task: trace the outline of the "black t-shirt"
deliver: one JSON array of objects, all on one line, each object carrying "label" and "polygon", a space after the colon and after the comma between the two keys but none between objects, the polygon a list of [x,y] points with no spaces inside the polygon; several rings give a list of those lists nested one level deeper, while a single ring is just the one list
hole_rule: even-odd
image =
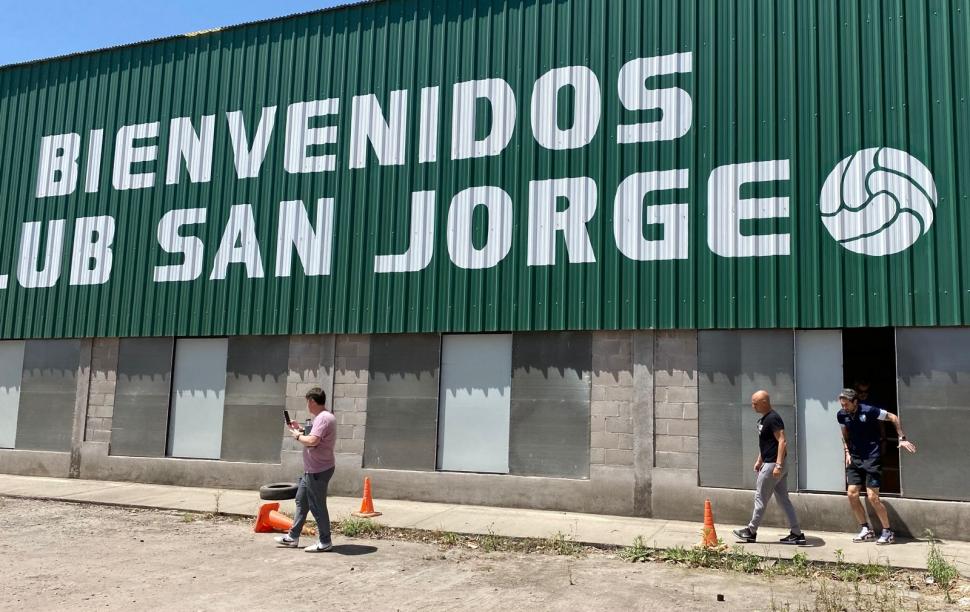
[{"label": "black t-shirt", "polygon": [[860,459],[873,459],[881,457],[882,431],[881,421],[886,420],[887,416],[886,411],[871,405],[860,403],[857,410],[853,413],[848,413],[844,409],[837,412],[837,419],[840,425],[848,430],[848,444],[851,456]]},{"label": "black t-shirt", "polygon": [[775,432],[784,430],[784,424],[782,419],[778,413],[772,410],[760,418],[758,422],[759,440],[759,446],[762,460],[766,463],[773,463],[777,462],[778,448],[778,441],[775,437]]}]

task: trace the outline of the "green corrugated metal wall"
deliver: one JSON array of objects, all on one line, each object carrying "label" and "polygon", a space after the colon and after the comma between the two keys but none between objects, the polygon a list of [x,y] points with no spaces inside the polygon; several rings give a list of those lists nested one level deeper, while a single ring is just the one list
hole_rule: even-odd
[{"label": "green corrugated metal wall", "polygon": [[[38,337],[647,328],[818,327],[905,325],[964,325],[970,322],[970,214],[967,200],[970,193],[970,7],[961,1],[879,0],[387,0],[379,2],[20,66],[0,69],[0,268],[8,283],[0,292],[0,337]],[[871,146],[905,150],[932,170],[938,194],[935,224],[913,246],[897,254],[879,257],[852,253],[829,236],[819,217],[819,195],[826,176],[843,159]],[[708,248],[708,178],[719,165],[789,159],[791,181],[747,186],[742,196],[789,196],[790,217],[744,230],[790,232],[791,256],[724,258]],[[661,194],[653,201],[689,204],[690,241],[687,260],[634,262],[621,254],[613,240],[613,199],[621,180],[636,172],[688,169],[689,190]],[[597,212],[587,225],[596,263],[568,263],[561,237],[555,267],[527,266],[529,181],[571,177],[592,177],[599,193]],[[588,66],[597,76],[602,90],[602,119],[590,145],[571,151],[548,151],[537,144],[530,125],[531,90],[542,73],[564,66]],[[658,78],[651,87],[685,89],[694,104],[688,134],[667,142],[617,144],[617,124],[658,119],[659,113],[626,111],[617,94],[618,72],[631,59],[691,52],[692,71]],[[480,186],[501,187],[513,200],[512,251],[493,269],[463,271],[449,260],[445,234],[448,203],[459,190]],[[450,160],[452,86],[459,81],[503,77],[516,94],[517,122],[509,147],[496,157]],[[323,277],[273,276],[279,202],[302,199],[311,211],[321,197],[335,198],[332,275]],[[380,167],[371,153],[366,170],[347,169],[352,96],[375,93],[387,114],[390,91],[408,90],[407,165]],[[287,104],[332,97],[339,98],[337,171],[294,175],[282,169]],[[165,184],[168,121],[191,116],[197,130],[204,114],[217,115],[212,182]],[[202,276],[192,282],[154,283],[153,267],[181,261],[159,248],[155,229],[164,212],[179,208],[207,208],[207,223],[188,230],[206,244]],[[112,187],[112,146],[120,126],[159,121],[158,151],[155,188],[119,192]],[[69,285],[74,218],[110,214],[116,223],[110,279],[95,287]],[[374,274],[374,256],[406,250],[411,192],[436,191],[436,237],[431,265],[418,273]],[[59,278],[51,288],[23,288],[17,280],[23,222],[66,219]],[[232,204],[252,204],[266,278],[247,278],[241,265],[233,265],[225,280],[207,280]],[[72,196],[36,198],[39,144],[43,136],[73,132],[82,135],[81,181]],[[242,109],[251,138],[262,107],[276,105],[276,125],[260,177],[240,180],[236,175],[224,113]],[[437,163],[417,163],[420,88],[441,86]],[[86,194],[83,184],[91,129],[105,130],[99,191]],[[559,125],[568,127],[572,109],[584,107],[564,93]],[[485,240],[484,215],[475,214],[476,245]]]}]

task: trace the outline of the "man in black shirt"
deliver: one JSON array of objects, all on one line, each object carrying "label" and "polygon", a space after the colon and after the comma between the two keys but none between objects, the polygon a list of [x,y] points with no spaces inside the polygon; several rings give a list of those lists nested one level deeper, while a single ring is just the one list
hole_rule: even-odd
[{"label": "man in black shirt", "polygon": [[758,422],[759,440],[759,454],[754,465],[754,471],[758,474],[756,483],[754,509],[751,521],[746,528],[732,531],[741,542],[755,542],[758,528],[763,518],[767,504],[774,493],[786,514],[790,528],[790,534],[780,540],[780,543],[805,545],[806,539],[799,526],[797,515],[788,495],[786,462],[787,454],[787,444],[783,421],[779,414],[772,409],[768,392],[761,390],[754,393],[751,399],[752,407],[761,417]]}]

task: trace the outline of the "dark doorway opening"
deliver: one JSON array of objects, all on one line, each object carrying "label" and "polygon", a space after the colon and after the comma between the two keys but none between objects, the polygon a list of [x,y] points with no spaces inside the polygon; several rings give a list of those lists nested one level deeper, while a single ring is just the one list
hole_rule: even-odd
[{"label": "dark doorway opening", "polygon": [[[895,328],[864,328],[842,330],[844,386],[863,390],[868,382],[868,397],[861,401],[897,415],[897,398]],[[883,423],[884,436],[883,451],[883,482],[880,491],[889,494],[900,494],[898,441],[895,429],[890,423]]]}]

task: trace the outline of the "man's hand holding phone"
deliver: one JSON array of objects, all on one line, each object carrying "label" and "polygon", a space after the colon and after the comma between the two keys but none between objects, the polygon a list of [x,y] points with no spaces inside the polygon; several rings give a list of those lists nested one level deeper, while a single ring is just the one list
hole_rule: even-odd
[{"label": "man's hand holding phone", "polygon": [[287,410],[284,410],[283,413],[284,417],[284,421],[286,425],[290,430],[295,431],[299,431],[302,433],[303,429],[300,424],[296,421],[291,419],[289,414]]}]

